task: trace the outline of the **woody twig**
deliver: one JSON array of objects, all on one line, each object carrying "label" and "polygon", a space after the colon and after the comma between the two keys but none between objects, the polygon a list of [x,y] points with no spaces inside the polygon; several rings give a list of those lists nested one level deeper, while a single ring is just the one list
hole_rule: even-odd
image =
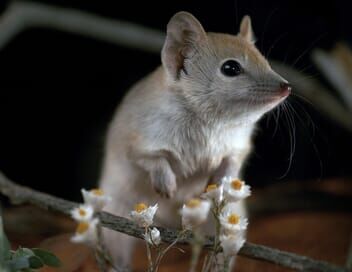
[{"label": "woody twig", "polygon": [[[300,271],[342,272],[348,272],[347,268],[340,267],[323,261],[315,260],[310,258],[268,247],[247,242],[239,252],[240,255],[253,259],[264,261]],[[71,209],[80,204],[69,201],[44,193],[36,191],[24,186],[18,185],[6,177],[0,172],[0,192],[9,198],[12,203],[17,204],[22,204],[27,203],[35,205],[45,209],[60,212],[69,215]],[[102,226],[138,238],[143,239],[144,229],[139,227],[135,223],[128,219],[110,214],[105,212],[98,213]],[[160,231],[163,242],[168,243],[173,243],[178,236],[179,231],[161,227],[157,227]],[[188,244],[192,241],[190,235],[184,235],[178,242],[178,244]],[[204,247],[210,249],[213,245],[213,241],[212,237],[208,237],[204,243]]]}]

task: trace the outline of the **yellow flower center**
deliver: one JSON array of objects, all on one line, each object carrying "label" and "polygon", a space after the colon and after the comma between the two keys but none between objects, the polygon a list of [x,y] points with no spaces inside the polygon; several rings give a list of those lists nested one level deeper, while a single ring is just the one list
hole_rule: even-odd
[{"label": "yellow flower center", "polygon": [[243,182],[237,179],[235,181],[234,179],[231,183],[231,187],[235,190],[241,190],[242,186],[243,186]]},{"label": "yellow flower center", "polygon": [[80,222],[77,227],[76,229],[76,233],[81,234],[85,233],[88,229],[89,228],[89,224],[86,222]]},{"label": "yellow flower center", "polygon": [[232,214],[228,216],[228,223],[233,224],[238,224],[240,219],[240,218],[239,216],[235,214]]},{"label": "yellow flower center", "polygon": [[206,192],[209,192],[217,189],[218,185],[216,184],[209,184],[206,188]]},{"label": "yellow flower center", "polygon": [[86,216],[86,214],[87,214],[85,210],[80,208],[79,211],[78,211],[80,216]]},{"label": "yellow flower center", "polygon": [[201,202],[199,199],[194,198],[194,199],[189,200],[186,204],[187,207],[191,208],[195,208],[199,206],[200,206]]},{"label": "yellow flower center", "polygon": [[135,205],[135,211],[139,213],[141,213],[143,211],[147,209],[147,208],[146,204],[143,203],[139,203]]},{"label": "yellow flower center", "polygon": [[104,194],[104,192],[100,189],[92,189],[91,191],[94,195],[99,196],[103,196]]}]

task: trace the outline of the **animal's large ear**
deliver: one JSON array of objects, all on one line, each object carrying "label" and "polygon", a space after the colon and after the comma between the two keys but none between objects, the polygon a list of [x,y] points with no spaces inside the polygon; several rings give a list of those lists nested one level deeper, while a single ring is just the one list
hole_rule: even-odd
[{"label": "animal's large ear", "polygon": [[161,56],[163,64],[169,76],[174,80],[178,79],[179,73],[183,66],[185,58],[191,58],[195,51],[195,47],[202,43],[206,41],[206,34],[203,28],[198,20],[194,16],[187,12],[178,12],[171,18],[167,26],[167,34],[165,42],[163,47]]},{"label": "animal's large ear", "polygon": [[247,15],[243,17],[243,18],[240,25],[240,30],[238,35],[245,39],[246,40],[251,43],[255,43],[255,36],[252,27],[250,16]]}]

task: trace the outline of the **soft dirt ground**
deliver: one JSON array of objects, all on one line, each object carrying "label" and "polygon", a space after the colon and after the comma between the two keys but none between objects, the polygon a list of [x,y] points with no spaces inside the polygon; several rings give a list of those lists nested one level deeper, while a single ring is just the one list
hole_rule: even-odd
[{"label": "soft dirt ground", "polygon": [[[350,212],[295,212],[250,218],[248,241],[296,253],[342,265],[345,263],[349,245],[352,235],[352,211]],[[60,269],[44,268],[42,272],[56,271],[69,272],[93,272],[98,271],[94,258],[89,248],[84,246],[70,243],[69,238],[75,227],[75,223],[65,216],[47,212],[31,206],[21,206],[4,210],[4,217],[5,227],[14,248],[19,245],[29,247],[41,247],[52,251],[61,259],[64,265]],[[189,251],[183,253],[176,249],[171,249],[160,266],[160,272],[187,271],[189,263]],[[234,272],[251,271],[273,272],[278,271],[292,271],[274,265],[242,257],[238,257],[237,263]],[[137,248],[134,258],[134,271],[146,271],[146,255],[143,243]]]}]

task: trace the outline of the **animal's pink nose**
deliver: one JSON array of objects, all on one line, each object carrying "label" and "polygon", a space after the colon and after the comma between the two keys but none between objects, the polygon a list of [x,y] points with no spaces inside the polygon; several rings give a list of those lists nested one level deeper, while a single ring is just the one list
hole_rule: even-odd
[{"label": "animal's pink nose", "polygon": [[292,92],[291,91],[292,88],[290,84],[285,82],[281,82],[283,83],[280,83],[280,89],[283,94],[288,95]]}]

